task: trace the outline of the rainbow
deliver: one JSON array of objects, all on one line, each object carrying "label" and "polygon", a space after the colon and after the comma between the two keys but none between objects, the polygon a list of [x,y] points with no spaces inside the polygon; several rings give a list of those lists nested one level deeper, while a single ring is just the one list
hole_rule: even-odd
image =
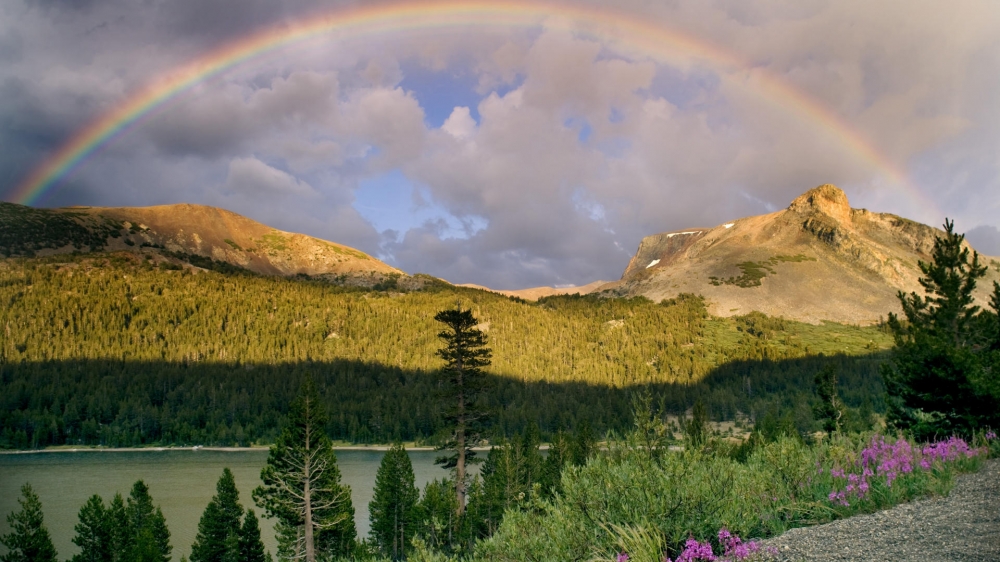
[{"label": "rainbow", "polygon": [[887,179],[926,204],[928,199],[908,181],[906,174],[862,135],[836,114],[775,74],[753,66],[733,53],[684,33],[610,9],[545,1],[499,0],[469,1],[439,0],[398,0],[388,3],[368,4],[316,15],[299,22],[271,27],[225,45],[177,68],[133,94],[116,108],[102,115],[81,130],[39,166],[9,194],[8,200],[27,205],[35,204],[50,190],[94,153],[159,107],[202,82],[225,73],[240,64],[280,48],[330,34],[346,39],[415,30],[441,30],[471,28],[552,27],[597,34],[617,46],[661,62],[686,64],[693,60],[717,69],[723,77],[741,75],[740,83],[770,102],[815,125],[853,153],[886,175]]}]

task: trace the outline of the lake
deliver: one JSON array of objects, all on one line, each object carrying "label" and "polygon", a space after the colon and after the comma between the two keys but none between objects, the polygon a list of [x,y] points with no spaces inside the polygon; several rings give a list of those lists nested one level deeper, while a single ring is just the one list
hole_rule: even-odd
[{"label": "lake", "polygon": [[[79,550],[71,541],[80,508],[92,494],[100,494],[108,504],[117,491],[126,497],[135,481],[142,478],[149,487],[154,503],[162,508],[170,531],[173,560],[189,554],[201,514],[215,492],[216,483],[224,467],[229,467],[234,474],[244,508],[253,507],[261,520],[262,537],[267,549],[276,554],[273,521],[262,518],[261,510],[255,507],[249,493],[260,484],[259,475],[267,457],[267,449],[238,451],[164,450],[53,452],[0,455],[0,535],[9,532],[6,515],[19,509],[20,486],[29,481],[42,501],[45,520],[61,561],[69,558]],[[372,498],[375,476],[384,452],[375,450],[337,450],[337,456],[343,483],[350,486],[359,540],[366,537],[369,531],[368,504]],[[428,481],[446,476],[448,472],[432,463],[439,452],[420,450],[409,452],[417,485],[421,490]]]}]

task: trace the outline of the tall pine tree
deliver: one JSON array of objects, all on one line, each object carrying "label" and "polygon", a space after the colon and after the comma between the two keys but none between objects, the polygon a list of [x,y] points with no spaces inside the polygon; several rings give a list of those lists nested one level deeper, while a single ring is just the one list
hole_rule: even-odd
[{"label": "tall pine tree", "polygon": [[887,419],[892,426],[911,431],[919,440],[956,434],[969,436],[978,429],[997,420],[997,400],[977,387],[975,380],[982,367],[982,353],[987,344],[973,295],[977,280],[985,275],[986,268],[980,264],[978,255],[963,244],[965,236],[954,232],[954,222],[946,220],[944,236],[936,238],[931,263],[919,262],[923,276],[920,281],[926,295],[898,293],[906,321],[902,321],[894,314],[889,315],[889,325],[894,334],[896,346],[892,363],[882,366],[888,401]]},{"label": "tall pine tree", "polygon": [[842,417],[844,412],[843,405],[839,397],[837,389],[837,373],[836,368],[832,363],[825,367],[815,376],[814,383],[819,402],[813,408],[815,417],[822,425],[825,431],[832,433],[840,430]]},{"label": "tall pine tree", "polygon": [[465,511],[467,480],[467,463],[476,455],[472,448],[480,439],[487,412],[481,402],[488,380],[482,369],[490,364],[491,351],[487,346],[487,336],[477,328],[478,322],[469,310],[453,309],[439,312],[434,316],[436,320],[446,325],[446,329],[437,334],[446,344],[436,353],[447,362],[443,370],[445,400],[444,417],[453,432],[451,437],[442,448],[454,451],[451,456],[439,458],[438,462],[448,469],[455,468],[455,486],[457,502],[456,515],[460,518]]},{"label": "tall pine tree", "polygon": [[239,496],[234,477],[229,468],[225,468],[217,484],[217,492],[206,508],[199,522],[198,531],[191,551],[190,562],[223,562],[228,546],[229,536],[238,537],[240,533],[240,521],[244,510],[239,502]]},{"label": "tall pine tree", "polygon": [[396,560],[403,558],[417,529],[419,491],[414,485],[415,480],[411,461],[403,446],[397,442],[386,452],[377,471],[373,498],[369,505],[371,529],[370,533],[372,541],[384,555]]},{"label": "tall pine tree", "polygon": [[354,509],[351,502],[350,487],[340,484],[341,476],[332,444],[325,431],[326,415],[314,383],[310,376],[304,383],[297,399],[292,403],[286,424],[270,451],[266,464],[261,473],[263,484],[253,491],[253,500],[270,517],[278,519],[276,530],[279,535],[279,558],[303,558],[308,562],[315,562],[318,557],[345,556],[352,550],[355,540]]},{"label": "tall pine tree", "polygon": [[158,506],[154,507],[148,487],[141,479],[134,483],[125,507],[125,516],[127,523],[128,540],[127,555],[125,559],[131,562],[169,562],[172,547],[169,543],[170,534],[161,510]]},{"label": "tall pine tree", "polygon": [[89,498],[78,514],[79,522],[75,527],[76,535],[71,541],[81,549],[79,553],[72,558],[72,562],[110,562],[112,558],[112,522],[109,516],[110,512],[105,506],[101,497],[95,494]]},{"label": "tall pine tree", "polygon": [[261,539],[259,523],[255,513],[252,509],[248,509],[245,515],[243,523],[240,528],[236,544],[238,549],[234,558],[240,562],[265,562],[271,558],[267,555],[263,543]]},{"label": "tall pine tree", "polygon": [[30,485],[26,483],[21,488],[22,498],[17,499],[21,507],[21,511],[8,514],[7,519],[11,532],[0,537],[0,541],[9,551],[5,554],[0,556],[0,562],[56,562],[57,555],[44,521],[41,503],[39,498]]}]

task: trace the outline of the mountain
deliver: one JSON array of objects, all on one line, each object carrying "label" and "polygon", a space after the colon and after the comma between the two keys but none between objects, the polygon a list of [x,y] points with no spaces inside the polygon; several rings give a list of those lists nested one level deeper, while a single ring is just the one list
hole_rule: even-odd
[{"label": "mountain", "polygon": [[[702,294],[708,301],[710,313],[720,316],[740,315],[755,310],[769,315],[816,323],[825,320],[856,324],[876,323],[890,312],[900,312],[897,291],[924,293],[917,280],[921,274],[917,261],[930,261],[934,241],[943,231],[895,215],[851,208],[843,190],[828,184],[811,189],[794,200],[786,209],[765,215],[743,218],[710,228],[690,228],[644,237],[619,282],[603,287],[623,296],[643,295],[657,301],[684,293]],[[987,306],[993,280],[1000,280],[1000,260],[981,256],[980,260],[990,268],[986,278],[979,282],[976,295],[980,306]]]},{"label": "mountain", "polygon": [[333,278],[364,278],[375,280],[402,274],[400,271],[353,248],[304,235],[277,230],[230,211],[202,205],[182,204],[132,208],[75,207],[54,209],[40,209],[0,202],[0,253],[9,256],[41,256],[77,252],[102,251],[125,251],[155,254],[158,260],[186,261],[201,266],[222,263],[265,275],[292,276],[301,274]]},{"label": "mountain", "polygon": [[506,296],[515,297],[530,301],[536,301],[541,298],[559,295],[567,295],[576,294],[585,295],[596,292],[600,292],[610,282],[598,280],[582,286],[558,287],[552,287],[546,286],[515,290],[496,290],[484,286],[473,284],[459,284],[455,286],[484,290],[498,293]]}]

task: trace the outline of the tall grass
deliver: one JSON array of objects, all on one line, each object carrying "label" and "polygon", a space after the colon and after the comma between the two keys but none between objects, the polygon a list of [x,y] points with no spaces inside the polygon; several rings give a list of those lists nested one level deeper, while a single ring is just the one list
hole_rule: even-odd
[{"label": "tall grass", "polygon": [[656,560],[702,560],[706,552],[723,560],[746,560],[768,556],[766,552],[738,537],[769,537],[791,528],[816,524],[861,513],[869,513],[920,497],[947,494],[957,474],[977,470],[986,456],[1000,452],[1000,445],[993,432],[980,434],[971,445],[957,438],[930,444],[914,444],[903,437],[871,433],[840,435],[810,445],[795,437],[783,437],[757,448],[743,463],[735,460],[732,446],[717,441],[697,450],[670,449],[659,443],[650,445],[645,432],[637,432],[611,442],[608,449],[581,467],[569,467],[562,475],[562,493],[550,500],[535,501],[525,510],[509,510],[497,533],[476,547],[477,560]]}]

